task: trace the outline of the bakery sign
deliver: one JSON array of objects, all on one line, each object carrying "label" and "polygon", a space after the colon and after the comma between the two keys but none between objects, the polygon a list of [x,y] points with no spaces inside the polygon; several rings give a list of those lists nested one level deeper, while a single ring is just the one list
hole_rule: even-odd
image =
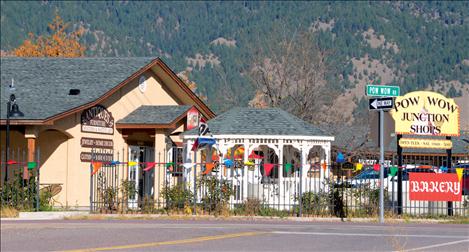
[{"label": "bakery sign", "polygon": [[415,173],[409,172],[409,199],[412,200],[437,201],[461,201],[462,195],[461,183],[458,178],[457,174],[453,173]]},{"label": "bakery sign", "polygon": [[460,132],[459,115],[460,111],[458,106],[453,99],[448,98],[438,93],[427,91],[417,91],[405,94],[407,95],[396,97],[394,109],[390,111],[395,122],[395,130],[396,134],[426,135],[441,136],[459,136]]},{"label": "bakery sign", "polygon": [[104,134],[108,134],[112,135],[114,132],[114,119],[112,115],[104,106],[100,105],[95,106],[90,108],[82,112],[81,117],[81,128],[82,132],[99,133]]}]

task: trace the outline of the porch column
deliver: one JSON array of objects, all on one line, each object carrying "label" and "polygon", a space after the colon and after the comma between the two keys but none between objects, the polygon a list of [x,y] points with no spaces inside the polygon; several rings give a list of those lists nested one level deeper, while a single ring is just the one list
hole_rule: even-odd
[{"label": "porch column", "polygon": [[[158,203],[158,207],[162,199],[160,194],[163,188],[166,174],[166,169],[165,165],[158,164],[155,166],[154,187],[154,200]],[[154,144],[155,152],[155,159],[154,159],[156,163],[160,163],[165,162],[166,151],[165,134],[164,130],[155,129],[155,140]]]},{"label": "porch column", "polygon": [[311,148],[311,146],[307,146],[303,145],[301,149],[301,174],[302,188],[302,192],[305,192],[306,185],[307,183],[306,182],[307,174],[310,169],[310,165],[308,162],[308,155]]},{"label": "porch column", "polygon": [[[284,189],[284,181],[283,177],[284,165],[283,153],[284,155],[284,146],[283,144],[279,144],[278,149],[279,147],[278,154],[278,158],[279,162],[278,169],[278,175],[279,191],[278,195],[279,203],[279,209],[283,209],[284,207],[285,200]],[[280,204],[281,205],[283,206],[280,207]]]},{"label": "porch column", "polygon": [[[243,196],[242,200],[246,200],[248,196],[248,166],[244,164],[243,175]],[[250,148],[250,144],[246,143],[248,142],[246,140],[244,143],[244,155],[243,162],[245,163],[248,161],[249,157]]]},{"label": "porch column", "polygon": [[[25,131],[25,137],[27,140],[27,162],[34,162],[39,160],[35,160],[36,148],[36,141],[38,134],[36,128],[31,127],[27,127]],[[30,176],[29,175],[29,171],[27,165],[23,167],[23,179],[27,180]],[[39,169],[38,165],[35,169]]]},{"label": "porch column", "polygon": [[[321,180],[329,178],[330,168],[330,154],[331,148],[330,143],[326,143],[321,146],[324,150],[325,155],[324,160],[321,161],[321,167],[320,171],[321,177],[320,175]],[[327,166],[327,168],[325,172],[322,168],[322,163],[325,162]]]},{"label": "porch column", "polygon": [[[184,158],[183,162],[186,163],[193,163],[194,158],[193,157],[191,149],[194,143],[194,140],[185,140],[184,147]],[[189,190],[193,190],[193,187],[189,186],[194,184],[193,181],[193,170],[195,169],[195,165],[194,165],[190,167],[184,167],[184,177]]]}]

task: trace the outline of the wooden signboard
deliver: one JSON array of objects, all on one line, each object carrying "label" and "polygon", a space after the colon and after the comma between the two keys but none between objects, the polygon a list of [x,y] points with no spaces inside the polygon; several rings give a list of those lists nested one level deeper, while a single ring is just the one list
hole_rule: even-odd
[{"label": "wooden signboard", "polygon": [[112,135],[114,132],[114,119],[112,115],[104,106],[100,105],[95,106],[90,108],[82,112],[81,117],[81,131],[84,132],[97,133],[104,134],[108,134]]}]

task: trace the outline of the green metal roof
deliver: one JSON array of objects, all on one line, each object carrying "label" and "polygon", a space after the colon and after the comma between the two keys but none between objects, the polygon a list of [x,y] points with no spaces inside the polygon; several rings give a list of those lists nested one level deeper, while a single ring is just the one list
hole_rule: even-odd
[{"label": "green metal roof", "polygon": [[[221,114],[208,122],[208,124],[210,131],[213,135],[261,135],[284,136],[329,136],[316,126],[310,124],[287,112],[277,108],[260,109],[254,108],[244,108],[238,107]],[[193,130],[186,132],[185,135],[197,135],[197,129],[193,129]]]},{"label": "green metal roof", "polygon": [[[21,119],[35,119],[42,120],[96,100],[117,85],[151,62],[155,58],[7,58],[1,57],[1,105],[5,104],[10,94],[9,87],[12,78],[14,78],[15,93],[20,110],[25,114]],[[80,94],[75,96],[69,94],[69,89],[80,89]],[[0,119],[6,119],[5,109],[1,109]]]},{"label": "green metal roof", "polygon": [[141,106],[132,112],[124,118],[118,121],[117,120],[117,124],[169,124],[171,123],[180,116],[188,111],[192,106],[184,105],[169,105],[167,106]]}]

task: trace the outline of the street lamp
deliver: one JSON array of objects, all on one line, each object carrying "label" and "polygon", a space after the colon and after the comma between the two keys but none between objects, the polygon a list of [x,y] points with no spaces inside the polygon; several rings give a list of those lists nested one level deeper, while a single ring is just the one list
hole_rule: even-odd
[{"label": "street lamp", "polygon": [[23,117],[24,115],[19,109],[18,103],[17,105],[16,102],[16,98],[14,94],[11,94],[9,99],[7,103],[7,108],[6,129],[6,159],[5,182],[7,182],[8,174],[9,157],[10,139],[10,117],[14,118],[17,117]]}]

